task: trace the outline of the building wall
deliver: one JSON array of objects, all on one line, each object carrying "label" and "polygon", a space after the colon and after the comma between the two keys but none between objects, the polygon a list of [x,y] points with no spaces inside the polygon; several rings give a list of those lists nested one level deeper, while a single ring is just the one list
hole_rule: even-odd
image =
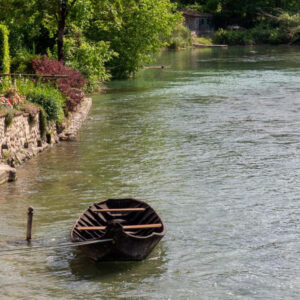
[{"label": "building wall", "polygon": [[185,16],[185,25],[191,32],[195,32],[197,35],[202,34],[209,33],[213,32],[213,29],[211,17],[197,17]]},{"label": "building wall", "polygon": [[187,27],[188,27],[190,31],[198,31],[199,29],[199,18],[193,17],[187,17],[185,23]]},{"label": "building wall", "polygon": [[211,22],[212,24],[211,18],[200,18],[199,21],[199,28],[198,30],[200,34],[203,33],[208,33],[213,32],[213,28]]}]

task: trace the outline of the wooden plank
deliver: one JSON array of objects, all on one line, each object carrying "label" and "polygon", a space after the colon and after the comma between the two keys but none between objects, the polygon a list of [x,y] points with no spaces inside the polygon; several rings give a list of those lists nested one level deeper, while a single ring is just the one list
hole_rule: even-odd
[{"label": "wooden plank", "polygon": [[[123,226],[124,231],[125,230],[132,229],[145,229],[158,228],[162,227],[162,224],[160,223],[156,223],[158,224],[150,224],[132,225],[127,225]],[[80,226],[75,228],[78,230],[105,230],[106,228],[106,226]]]},{"label": "wooden plank", "polygon": [[156,224],[151,224],[135,225],[126,225],[122,227],[126,230],[127,229],[141,229],[154,228],[158,228],[162,227],[162,224],[160,223]]},{"label": "wooden plank", "polygon": [[82,230],[105,230],[106,228],[106,226],[80,226],[76,227],[76,229],[81,231]]},{"label": "wooden plank", "polygon": [[144,211],[147,209],[143,208],[121,208],[117,209],[95,209],[91,211],[98,212],[129,212],[140,211]]}]

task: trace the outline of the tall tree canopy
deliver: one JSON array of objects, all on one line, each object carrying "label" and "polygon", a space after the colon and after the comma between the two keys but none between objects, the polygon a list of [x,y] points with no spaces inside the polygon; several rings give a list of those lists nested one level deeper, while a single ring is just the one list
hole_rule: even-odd
[{"label": "tall tree canopy", "polygon": [[[174,5],[168,0],[0,0],[0,20],[7,25],[11,33],[10,38],[13,55],[28,48],[31,52],[43,54],[51,52],[60,60],[66,60],[67,64],[69,59],[84,58],[81,62],[70,62],[74,66],[89,67],[93,64],[106,63],[113,57],[109,63],[109,67],[115,75],[125,77],[130,75],[148,61],[149,57],[163,45],[175,26],[181,19],[180,14],[176,13]],[[90,60],[87,56],[94,55],[98,52],[100,57]],[[106,56],[104,51],[111,54]],[[87,61],[91,65],[86,65]]]},{"label": "tall tree canopy", "polygon": [[169,0],[112,0],[108,2],[104,2],[92,0],[94,13],[85,34],[92,40],[99,40],[108,41],[111,45],[112,49],[119,54],[110,61],[110,66],[113,74],[118,77],[127,77],[133,73],[150,59],[152,54],[159,50],[163,46],[175,27],[182,19],[181,15],[175,11],[175,6],[171,4]]}]

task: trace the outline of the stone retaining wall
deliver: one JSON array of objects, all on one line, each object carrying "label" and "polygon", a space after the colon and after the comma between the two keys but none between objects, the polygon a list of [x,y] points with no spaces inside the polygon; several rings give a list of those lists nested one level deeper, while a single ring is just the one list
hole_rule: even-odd
[{"label": "stone retaining wall", "polygon": [[41,152],[50,146],[62,140],[64,141],[74,139],[84,120],[86,119],[92,103],[92,98],[85,98],[75,112],[70,112],[66,119],[58,129],[54,122],[49,124],[46,131],[46,135],[42,138],[40,129],[39,114],[30,119],[28,113],[19,112],[14,116],[11,126],[5,126],[5,115],[0,115],[0,184],[8,181],[12,181],[16,179],[16,171],[14,167],[21,164],[32,157]]}]

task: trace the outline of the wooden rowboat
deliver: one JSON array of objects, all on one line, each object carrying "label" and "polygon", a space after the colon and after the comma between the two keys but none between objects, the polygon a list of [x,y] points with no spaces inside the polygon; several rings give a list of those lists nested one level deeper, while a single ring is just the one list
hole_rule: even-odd
[{"label": "wooden rowboat", "polygon": [[95,241],[95,243],[79,246],[80,249],[89,257],[97,261],[109,261],[114,260],[118,261],[125,260],[141,260],[146,258],[164,235],[167,232],[165,226],[158,214],[146,203],[135,199],[107,199],[107,200],[93,204],[83,213],[75,223],[71,231],[71,241],[75,243],[78,242],[84,242]]}]

